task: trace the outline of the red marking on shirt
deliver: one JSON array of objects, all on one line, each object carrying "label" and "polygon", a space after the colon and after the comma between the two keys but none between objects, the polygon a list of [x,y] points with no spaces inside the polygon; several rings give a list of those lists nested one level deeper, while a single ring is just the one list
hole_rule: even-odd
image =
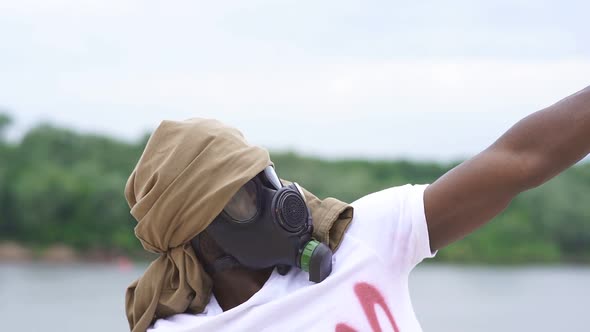
[{"label": "red marking on shirt", "polygon": [[[380,306],[385,313],[391,325],[395,332],[399,332],[399,329],[391,312],[383,296],[377,288],[370,284],[365,282],[361,282],[354,285],[354,291],[362,307],[366,317],[373,331],[374,332],[381,332],[382,330],[377,317],[376,310],[376,305]],[[336,324],[335,332],[358,332],[348,325],[343,323]]]},{"label": "red marking on shirt", "polygon": [[348,325],[343,323],[340,323],[336,325],[335,332],[358,332],[358,331]]},{"label": "red marking on shirt", "polygon": [[359,300],[367,318],[374,332],[381,332],[381,328],[376,313],[375,305],[379,305],[385,313],[394,331],[399,332],[399,329],[391,312],[382,294],[373,286],[367,283],[361,282],[363,283],[357,283],[354,288],[356,294]]}]

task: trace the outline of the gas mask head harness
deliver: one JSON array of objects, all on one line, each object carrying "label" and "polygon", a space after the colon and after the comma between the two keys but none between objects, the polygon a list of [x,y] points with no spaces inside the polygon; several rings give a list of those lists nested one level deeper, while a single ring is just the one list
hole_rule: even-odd
[{"label": "gas mask head harness", "polygon": [[[251,269],[260,269],[275,267],[281,275],[286,275],[293,266],[309,272],[309,281],[322,282],[332,271],[332,252],[328,246],[312,238],[313,227],[311,214],[301,189],[296,183],[284,187],[272,167],[270,165],[239,189],[222,211],[206,229],[207,236],[211,237],[224,253],[210,264],[204,264],[207,272],[212,275],[220,271],[239,266]],[[202,233],[191,240],[191,244],[200,260],[205,263],[200,244]]]}]

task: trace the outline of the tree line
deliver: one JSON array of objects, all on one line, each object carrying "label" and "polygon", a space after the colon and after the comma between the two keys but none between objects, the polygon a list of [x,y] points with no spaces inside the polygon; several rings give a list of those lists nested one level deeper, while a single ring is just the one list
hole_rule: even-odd
[{"label": "tree line", "polygon": [[[143,249],[132,231],[136,223],[130,215],[123,192],[127,178],[138,160],[148,139],[148,135],[134,142],[127,142],[102,135],[82,133],[48,124],[43,124],[31,129],[17,142],[6,141],[5,134],[11,123],[11,118],[0,113],[0,240],[15,241],[40,250],[54,244],[66,244],[82,252],[97,250],[135,256]],[[583,163],[568,170],[546,184],[517,197],[507,210],[490,223],[466,238],[440,251],[436,260],[458,262],[511,263],[534,262],[590,262],[590,163]],[[303,156],[289,152],[273,152],[271,156],[281,177],[298,182],[320,197],[334,197],[350,202],[372,192],[407,183],[431,183],[457,164],[403,161],[329,160]]]}]

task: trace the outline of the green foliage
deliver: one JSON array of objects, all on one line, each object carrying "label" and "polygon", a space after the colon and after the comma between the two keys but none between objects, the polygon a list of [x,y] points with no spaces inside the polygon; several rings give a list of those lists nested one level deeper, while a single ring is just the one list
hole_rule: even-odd
[{"label": "green foliage", "polygon": [[[10,123],[10,117],[0,114],[0,239],[12,239],[37,247],[43,247],[58,242],[70,245],[80,250],[106,250],[111,252],[132,253],[139,251],[141,247],[133,232],[135,222],[130,215],[123,193],[126,180],[140,156],[148,137],[132,144],[97,135],[87,135],[48,125],[41,125],[29,131],[18,144],[10,144],[2,140],[2,133]],[[524,262],[553,262],[557,261],[590,262],[590,205],[588,201],[590,190],[590,164],[581,164],[565,172],[545,185],[520,196],[495,220],[473,234],[438,253],[438,260],[460,262],[517,263]],[[293,153],[271,153],[280,177],[298,182],[320,197],[334,197],[350,202],[372,192],[407,183],[431,183],[456,164],[445,165],[405,161],[325,160],[300,156]]]},{"label": "green foliage", "polygon": [[130,144],[95,135],[85,135],[47,125],[41,125],[29,131],[18,145],[0,155],[0,188],[4,189],[0,193],[0,238],[17,240],[36,247],[43,247],[57,242],[66,244],[82,250],[97,250],[127,252],[138,250],[140,245],[133,235],[134,219],[130,216],[123,192],[125,183],[143,149],[144,142]]},{"label": "green foliage", "polygon": [[13,234],[13,231],[7,220],[7,210],[10,203],[8,194],[9,192],[8,188],[9,184],[8,177],[8,171],[12,155],[10,146],[4,141],[4,132],[5,130],[11,122],[10,116],[0,113],[0,234]]},{"label": "green foliage", "polygon": [[[590,164],[586,163],[570,169],[541,187],[523,194],[515,199],[507,210],[476,232],[440,251],[437,258],[442,261],[499,263],[542,262],[566,261],[573,262],[590,262],[590,205],[588,201],[590,193]],[[273,160],[281,176],[300,183],[320,197],[332,196],[350,202],[372,192],[398,185],[409,183],[431,183],[457,164],[443,165],[402,161],[326,161],[298,156],[292,153],[286,154],[273,154]]]},{"label": "green foliage", "polygon": [[0,140],[3,140],[4,130],[11,124],[12,120],[7,114],[0,113]]},{"label": "green foliage", "polygon": [[431,183],[452,167],[448,165],[440,165],[429,163],[414,163],[406,161],[368,161],[354,160],[328,161],[298,156],[293,153],[272,153],[272,159],[280,176],[299,183],[315,194],[321,197],[332,196],[348,202],[351,202],[367,194],[394,186],[402,185],[408,183]]}]

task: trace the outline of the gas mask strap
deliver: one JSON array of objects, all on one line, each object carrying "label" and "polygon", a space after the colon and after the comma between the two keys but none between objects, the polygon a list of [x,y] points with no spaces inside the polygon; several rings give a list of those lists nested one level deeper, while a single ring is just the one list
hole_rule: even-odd
[{"label": "gas mask strap", "polygon": [[293,183],[302,197],[307,207],[307,200],[306,198],[303,190],[297,182],[293,182]]}]

